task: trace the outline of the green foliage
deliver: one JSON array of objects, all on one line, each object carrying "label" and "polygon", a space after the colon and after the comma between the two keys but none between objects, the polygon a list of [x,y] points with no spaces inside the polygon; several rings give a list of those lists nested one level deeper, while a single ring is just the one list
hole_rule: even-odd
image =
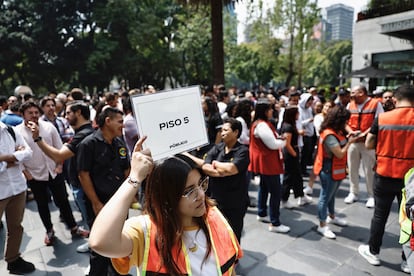
[{"label": "green foliage", "polygon": [[368,3],[368,8],[372,9],[376,9],[381,8],[385,6],[392,5],[404,4],[404,3],[408,1],[404,0],[370,0]]},{"label": "green foliage", "polygon": [[289,86],[296,77],[297,86],[302,86],[302,80],[305,68],[304,63],[305,59],[304,55],[307,50],[310,49],[311,41],[310,39],[313,27],[318,21],[320,17],[320,10],[317,6],[317,2],[310,0],[291,0],[287,1],[281,0],[277,0],[273,10],[269,11],[268,15],[275,28],[280,28],[284,29],[287,43],[286,52],[287,50],[287,56],[280,59],[280,69],[278,73],[284,76],[284,85]]},{"label": "green foliage", "polygon": [[[272,31],[272,25],[268,18],[260,14],[259,17],[247,26],[247,38],[249,42],[234,46],[228,56],[226,67],[226,76],[233,76],[244,82],[254,84],[268,84],[272,79],[278,63],[279,50],[282,44],[281,40],[274,38]],[[249,10],[252,12],[255,10],[251,9]]]},{"label": "green foliage", "polygon": [[211,27],[209,18],[204,15],[209,13],[209,8],[205,6],[201,6],[197,7],[190,7],[187,13],[180,15],[177,19],[181,23],[178,27],[177,31],[176,52],[180,55],[182,62],[182,74],[181,83],[190,85],[193,84],[208,84],[212,74],[211,61]]},{"label": "green foliage", "polygon": [[339,81],[338,77],[340,73],[341,60],[343,56],[348,55],[352,53],[352,41],[346,40],[341,41],[336,41],[328,43],[321,43],[319,47],[315,47],[313,50],[309,51],[306,55],[307,60],[306,62],[307,66],[306,71],[304,82],[309,85],[315,84],[316,85],[337,85]]}]

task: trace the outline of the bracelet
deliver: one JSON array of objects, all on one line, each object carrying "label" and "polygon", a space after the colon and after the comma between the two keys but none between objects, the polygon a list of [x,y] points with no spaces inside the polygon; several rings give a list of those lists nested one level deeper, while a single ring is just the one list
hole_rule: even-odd
[{"label": "bracelet", "polygon": [[39,136],[33,140],[35,141],[33,142],[37,142],[36,143],[42,140],[42,138],[43,137]]},{"label": "bracelet", "polygon": [[132,176],[128,176],[127,180],[129,184],[133,186],[133,188],[138,188],[138,186],[142,183],[137,180],[133,178],[130,177]]}]

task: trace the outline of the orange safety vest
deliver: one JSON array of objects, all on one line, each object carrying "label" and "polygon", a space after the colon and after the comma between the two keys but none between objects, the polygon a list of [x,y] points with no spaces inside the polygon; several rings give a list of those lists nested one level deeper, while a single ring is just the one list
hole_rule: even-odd
[{"label": "orange safety vest", "polygon": [[[216,261],[218,275],[231,275],[234,268],[235,261],[243,256],[243,253],[231,228],[227,221],[217,208],[218,207],[209,207],[206,221],[212,244],[212,250],[211,254],[214,254]],[[142,276],[149,275],[169,275],[165,267],[161,263],[161,257],[156,246],[157,227],[147,217],[149,221],[145,239],[145,246],[141,274]],[[181,248],[177,245],[172,248],[173,258],[177,265],[182,275],[192,275],[188,252],[183,242],[182,243]]]},{"label": "orange safety vest", "polygon": [[[341,134],[337,134],[331,129],[324,129],[320,135],[319,143],[317,153],[314,164],[314,171],[315,175],[319,175],[322,169],[323,161],[327,159],[328,156],[324,148],[324,142],[325,138],[329,135],[334,135],[339,142],[341,148],[344,147],[347,142],[346,137]],[[344,179],[346,176],[346,172],[347,156],[346,154],[341,158],[337,158],[334,154],[332,157],[332,179],[338,181]]]},{"label": "orange safety vest", "polygon": [[410,107],[400,107],[388,112],[380,114],[378,118],[378,130],[376,150],[377,160],[376,172],[381,176],[402,179],[407,171],[414,166],[414,108]]},{"label": "orange safety vest", "polygon": [[363,106],[361,111],[358,110],[358,107],[354,100],[350,102],[348,110],[350,111],[351,115],[348,124],[351,128],[353,130],[359,130],[363,132],[369,128],[370,128],[374,120],[379,100],[370,98]]},{"label": "orange safety vest", "polygon": [[284,173],[283,162],[282,157],[281,150],[274,150],[270,149],[265,145],[261,139],[254,136],[254,131],[257,126],[260,122],[264,122],[267,124],[277,138],[276,130],[274,126],[269,122],[262,120],[257,120],[252,124],[250,132],[250,138],[249,153],[250,161],[248,169],[249,171],[265,175],[279,175]]}]

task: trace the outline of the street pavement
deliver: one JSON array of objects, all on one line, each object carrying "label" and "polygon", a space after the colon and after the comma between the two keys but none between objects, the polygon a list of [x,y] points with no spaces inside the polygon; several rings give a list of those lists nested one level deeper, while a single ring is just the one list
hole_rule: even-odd
[{"label": "street pavement", "polygon": [[[401,255],[401,248],[398,243],[399,229],[396,199],[387,223],[380,255],[381,266],[373,266],[368,263],[358,254],[357,249],[359,245],[367,242],[369,237],[369,229],[373,210],[365,207],[366,192],[365,184],[361,184],[360,201],[350,205],[345,204],[343,200],[348,193],[349,184],[346,179],[340,187],[336,199],[336,210],[337,216],[346,219],[349,225],[346,227],[330,226],[337,236],[335,240],[326,239],[315,231],[318,223],[317,214],[317,205],[320,185],[317,181],[315,185],[312,204],[291,210],[281,209],[281,219],[282,223],[291,227],[291,231],[287,234],[272,233],[267,230],[268,224],[256,221],[257,208],[249,208],[245,218],[244,230],[241,243],[244,253],[244,258],[238,263],[237,274],[246,276],[267,275],[297,276],[306,275],[328,275],[343,276],[373,275],[377,276],[400,275],[408,275],[400,271]],[[82,276],[89,262],[88,254],[76,252],[76,247],[84,243],[85,239],[72,239],[70,232],[59,219],[59,213],[54,204],[50,203],[51,212],[57,239],[54,246],[45,246],[43,241],[45,232],[39,216],[35,202],[31,201],[27,205],[24,217],[24,235],[21,247],[21,251],[24,259],[34,263],[36,267],[36,271],[28,275],[39,276],[48,275],[59,276]],[[258,188],[257,181],[252,181],[249,193],[252,199],[256,201]],[[2,255],[0,262],[0,275],[8,275],[7,266]],[[0,250],[4,252],[5,228],[0,233]],[[74,211],[75,218],[80,221],[81,217],[79,211]],[[130,215],[137,215],[139,211],[131,210]],[[76,210],[72,197],[70,196],[71,206]],[[130,273],[136,276],[136,269],[131,269]],[[292,194],[289,201],[296,204]]]}]

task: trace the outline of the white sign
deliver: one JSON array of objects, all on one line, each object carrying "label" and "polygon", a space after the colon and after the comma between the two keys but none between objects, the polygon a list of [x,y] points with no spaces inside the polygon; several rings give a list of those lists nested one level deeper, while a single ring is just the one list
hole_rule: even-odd
[{"label": "white sign", "polygon": [[144,135],[148,136],[144,144],[144,148],[150,148],[152,155],[154,161],[158,160],[208,144],[208,139],[201,102],[201,95],[199,86],[190,87],[158,92],[154,94],[132,96],[131,100],[140,136]]}]

